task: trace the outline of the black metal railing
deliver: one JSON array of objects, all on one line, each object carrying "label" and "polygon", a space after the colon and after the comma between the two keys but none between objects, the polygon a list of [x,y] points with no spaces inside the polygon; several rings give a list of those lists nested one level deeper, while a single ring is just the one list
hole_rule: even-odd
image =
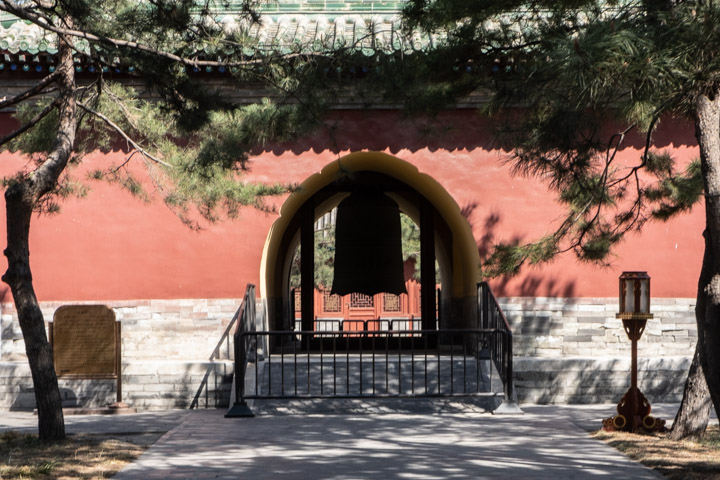
[{"label": "black metal railing", "polygon": [[[242,388],[238,397],[242,403],[249,399],[393,397],[495,396],[490,389],[490,370],[488,362],[480,353],[492,343],[504,343],[494,338],[506,336],[505,332],[498,330],[453,330],[418,330],[395,331],[398,336],[390,336],[386,330],[358,332],[326,331],[320,335],[315,331],[246,331],[241,334],[241,345],[260,345],[265,339],[269,344],[283,345],[268,352],[262,363],[254,362],[255,388],[248,393]],[[419,338],[410,335],[420,334]]]},{"label": "black metal railing", "polygon": [[490,287],[487,282],[480,282],[478,286],[478,319],[480,328],[503,332],[503,335],[497,335],[491,338],[488,345],[490,357],[504,386],[504,401],[512,403],[514,394],[512,359],[512,330]]},{"label": "black metal railing", "polygon": [[[255,331],[255,287],[249,285],[241,307],[234,338],[235,352],[235,403],[226,416],[252,416],[247,399],[393,397],[495,396],[491,386],[492,362],[503,384],[505,402],[513,403],[512,356],[512,331],[489,286],[485,282],[478,284],[478,329],[452,329],[416,330],[414,322],[410,328],[401,329],[401,322],[396,330],[391,322],[372,319],[346,325],[338,320],[317,320],[313,331]],[[256,382],[250,392],[245,390],[245,379],[249,363]]]},{"label": "black metal railing", "polygon": [[[221,399],[217,390],[213,390],[213,402],[211,402],[209,381],[211,374],[215,373],[212,363],[207,369],[188,409],[200,408],[203,398],[205,409],[212,405],[217,406]],[[232,330],[236,323],[240,315],[240,309],[234,315],[222,334],[218,342],[210,356],[208,361],[213,362],[226,355],[226,359],[234,360],[234,347],[230,340]]]},{"label": "black metal railing", "polygon": [[234,388],[235,400],[225,417],[244,416],[251,416],[252,414],[249,410],[244,399],[244,386],[247,366],[250,361],[256,361],[258,354],[257,338],[246,334],[255,332],[256,312],[256,305],[255,288],[253,284],[248,283],[243,300],[235,315],[237,327],[233,336],[234,344]]}]

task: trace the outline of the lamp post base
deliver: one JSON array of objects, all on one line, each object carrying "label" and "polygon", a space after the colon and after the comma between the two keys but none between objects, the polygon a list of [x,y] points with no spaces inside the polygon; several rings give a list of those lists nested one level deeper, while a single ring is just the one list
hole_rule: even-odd
[{"label": "lamp post base", "polygon": [[608,431],[621,431],[641,433],[662,432],[666,432],[665,420],[653,417],[650,413],[651,407],[647,399],[637,387],[631,386],[619,402],[617,408],[617,415],[603,420],[603,430]]}]

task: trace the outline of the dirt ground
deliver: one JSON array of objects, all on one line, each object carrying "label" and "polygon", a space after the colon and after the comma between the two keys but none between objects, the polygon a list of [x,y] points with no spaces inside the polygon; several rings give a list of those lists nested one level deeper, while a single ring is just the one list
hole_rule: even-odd
[{"label": "dirt ground", "polygon": [[81,434],[69,435],[65,441],[57,444],[47,444],[40,442],[36,435],[10,431],[0,434],[0,480],[19,479],[98,479],[110,477],[135,459],[160,438],[161,433],[143,434],[114,434],[110,435],[92,434]]},{"label": "dirt ground", "polygon": [[720,430],[718,426],[711,426],[701,440],[689,440],[678,442],[668,440],[664,434],[650,435],[644,435],[620,432],[610,432],[599,431],[593,435],[602,440],[621,451],[633,459],[655,470],[668,479],[687,480],[720,480]]}]

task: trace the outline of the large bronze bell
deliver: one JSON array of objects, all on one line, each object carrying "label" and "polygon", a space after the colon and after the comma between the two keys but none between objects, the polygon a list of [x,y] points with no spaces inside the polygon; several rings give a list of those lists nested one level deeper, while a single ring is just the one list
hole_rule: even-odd
[{"label": "large bronze bell", "polygon": [[380,191],[363,191],[353,193],[339,203],[337,211],[334,270],[334,275],[331,293],[344,295],[355,292],[371,295],[381,292],[397,294],[406,293],[402,253],[400,212],[396,203]]}]

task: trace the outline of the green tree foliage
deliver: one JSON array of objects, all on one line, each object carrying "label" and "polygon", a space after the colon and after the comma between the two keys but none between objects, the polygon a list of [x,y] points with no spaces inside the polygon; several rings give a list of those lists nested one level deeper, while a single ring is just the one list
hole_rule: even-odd
[{"label": "green tree foliage", "polygon": [[[41,439],[54,440],[65,437],[60,397],[42,315],[33,289],[28,239],[33,212],[58,212],[63,197],[85,194],[87,178],[78,178],[75,168],[89,151],[122,150],[125,157],[116,163],[97,167],[88,179],[113,181],[147,201],[156,191],[187,225],[198,227],[201,222],[236,216],[244,204],[266,209],[263,197],[287,190],[288,186],[247,184],[242,178],[251,151],[270,142],[287,141],[320,126],[325,107],[336,99],[346,78],[329,75],[339,63],[362,57],[354,44],[333,41],[286,45],[268,43],[249,32],[260,20],[256,1],[194,0],[0,0],[0,10],[41,31],[42,41],[52,46],[54,70],[18,95],[0,100],[0,109],[15,108],[21,126],[0,140],[0,147],[32,158],[25,168],[4,179],[7,216],[8,268],[3,278],[12,291],[34,381]],[[221,87],[203,83],[194,73],[205,68],[225,71]],[[249,87],[266,97],[253,103],[234,101],[233,93]],[[245,27],[230,29],[216,18],[220,10],[233,12],[237,24]],[[93,73],[76,79],[76,60],[93,65]],[[133,164],[144,166],[151,185],[138,174]],[[116,78],[115,68],[126,73]]]},{"label": "green tree foliage", "polygon": [[[714,354],[720,341],[720,288],[720,210],[714,197],[720,190],[720,154],[717,119],[720,88],[720,6],[710,1],[630,1],[561,0],[517,1],[411,0],[405,10],[406,27],[442,39],[421,61],[442,68],[424,70],[423,81],[396,89],[449,106],[471,92],[483,92],[488,100],[483,113],[498,119],[497,143],[511,152],[508,160],[516,174],[533,176],[547,183],[567,212],[563,220],[542,238],[530,243],[499,243],[484,261],[483,270],[486,275],[514,274],[525,264],[541,263],[570,250],[582,261],[606,263],[611,251],[627,233],[639,230],[648,220],[665,220],[689,209],[704,197],[707,211],[706,249],[698,292],[699,358],[717,411],[720,407],[720,357]],[[656,143],[658,126],[673,119],[694,121],[701,157],[689,165],[680,164]],[[620,154],[627,146],[643,145],[639,157],[628,160]]]},{"label": "green tree foliage", "polygon": [[[515,173],[540,178],[558,193],[558,200],[567,207],[567,215],[557,229],[533,244],[501,244],[487,260],[484,268],[489,275],[515,273],[523,264],[547,261],[559,253],[571,250],[582,260],[603,261],[626,232],[640,229],[649,218],[666,218],[686,210],[700,199],[702,183],[698,166],[676,166],[668,152],[658,150],[654,144],[656,128],[664,118],[692,116],[695,95],[713,86],[719,58],[705,46],[699,56],[695,47],[720,41],[715,24],[718,11],[695,2],[670,3],[666,8],[651,9],[643,2],[485,2],[478,4],[452,0],[410,2],[405,12],[409,28],[422,28],[430,34],[442,34],[448,40],[428,55],[433,63],[436,57],[452,59],[453,65],[414,88],[433,93],[441,85],[457,94],[452,99],[479,89],[489,96],[485,113],[510,115],[496,133],[499,145],[512,149],[511,163]],[[617,153],[640,137],[646,148],[632,165],[620,161]]]}]

